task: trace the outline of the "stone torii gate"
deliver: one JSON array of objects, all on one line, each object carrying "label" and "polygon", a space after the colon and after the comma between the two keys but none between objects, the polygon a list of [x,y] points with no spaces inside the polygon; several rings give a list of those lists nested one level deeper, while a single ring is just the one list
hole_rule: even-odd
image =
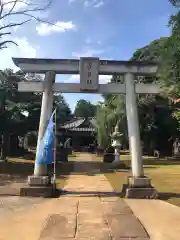
[{"label": "stone torii gate", "polygon": [[[128,197],[152,197],[156,191],[151,185],[150,180],[144,176],[140,137],[138,116],[136,98],[136,94],[158,94],[160,91],[160,87],[153,84],[135,84],[134,80],[135,76],[151,76],[156,74],[157,68],[157,64],[150,62],[124,61],[99,60],[99,58],[87,58],[83,57],[79,60],[69,59],[40,59],[18,58],[13,58],[14,63],[25,73],[41,73],[45,74],[45,80],[42,82],[20,82],[18,85],[18,90],[25,92],[43,92],[41,112],[37,145],[37,150],[38,152],[40,140],[41,140],[43,136],[52,112],[53,96],[53,92],[72,93],[117,94],[126,94],[126,108],[128,128],[129,142],[131,155],[132,177],[128,177],[128,181],[125,187],[125,195]],[[47,165],[38,165],[35,161],[34,175],[28,177],[28,182],[30,186],[42,186],[44,190],[50,181],[47,175]],[[80,74],[80,83],[55,83],[55,78],[56,74]],[[112,75],[114,74],[124,75],[124,84],[115,83],[107,84],[99,84],[99,75]]]}]

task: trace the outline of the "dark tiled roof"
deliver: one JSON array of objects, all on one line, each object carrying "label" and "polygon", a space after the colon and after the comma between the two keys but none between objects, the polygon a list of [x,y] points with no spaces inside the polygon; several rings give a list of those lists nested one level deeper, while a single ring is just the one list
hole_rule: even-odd
[{"label": "dark tiled roof", "polygon": [[81,131],[86,132],[84,131],[89,132],[94,132],[95,130],[95,128],[73,128],[69,130],[72,131],[79,131],[77,132]]},{"label": "dark tiled roof", "polygon": [[71,120],[67,122],[60,126],[61,129],[65,129],[66,130],[75,132],[76,131],[83,131],[94,132],[96,127],[96,122],[95,118],[86,118],[80,117],[76,117]]}]

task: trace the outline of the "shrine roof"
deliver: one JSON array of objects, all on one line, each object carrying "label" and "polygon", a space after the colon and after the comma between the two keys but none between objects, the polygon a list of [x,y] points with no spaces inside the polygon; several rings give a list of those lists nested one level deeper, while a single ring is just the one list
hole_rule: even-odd
[{"label": "shrine roof", "polygon": [[78,117],[74,117],[73,119],[69,121],[64,123],[65,124],[60,125],[60,128],[66,130],[75,132],[76,131],[80,132],[78,131],[94,132],[96,128],[96,122],[95,118],[92,118],[88,117],[90,118]]}]

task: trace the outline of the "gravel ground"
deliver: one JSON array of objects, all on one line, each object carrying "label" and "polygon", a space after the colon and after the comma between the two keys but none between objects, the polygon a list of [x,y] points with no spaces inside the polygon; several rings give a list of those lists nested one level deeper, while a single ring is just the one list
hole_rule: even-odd
[{"label": "gravel ground", "polygon": [[9,197],[0,197],[0,218],[14,214],[21,211],[23,212],[28,209],[32,208],[36,208],[37,205],[45,201],[47,201],[47,199],[35,198],[24,198],[17,196],[13,196]]},{"label": "gravel ground", "polygon": [[24,198],[17,196],[9,196],[7,197],[0,197],[0,218],[4,216],[5,215],[13,214],[18,211],[22,211],[28,208],[35,208],[37,204],[47,200],[39,198]]},{"label": "gravel ground", "polygon": [[12,214],[18,211],[23,211],[24,209],[37,207],[36,206],[37,204],[48,200],[46,199],[42,198],[38,198],[20,197],[19,195],[21,186],[25,183],[26,179],[27,178],[22,178],[18,176],[13,176],[13,177],[7,174],[0,174],[0,218],[8,214]]}]

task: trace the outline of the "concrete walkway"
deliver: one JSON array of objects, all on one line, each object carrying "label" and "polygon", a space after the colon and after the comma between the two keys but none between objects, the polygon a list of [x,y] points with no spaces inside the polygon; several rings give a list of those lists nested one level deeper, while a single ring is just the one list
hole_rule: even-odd
[{"label": "concrete walkway", "polygon": [[80,176],[71,176],[65,189],[70,193],[59,198],[46,201],[36,205],[32,208],[24,209],[24,211],[19,211],[13,214],[0,218],[0,240],[10,240],[13,236],[13,240],[23,239],[24,240],[34,240],[75,239],[79,240],[92,239],[96,240],[123,239],[128,239],[145,240],[149,239],[147,234],[140,222],[134,215],[125,202],[112,194],[112,189],[104,176]]},{"label": "concrete walkway", "polygon": [[150,239],[157,240],[179,240],[180,238],[180,208],[176,206],[160,200],[144,200],[126,199],[125,201],[135,214],[138,218],[143,224],[150,236]]},{"label": "concrete walkway", "polygon": [[[48,199],[35,202],[31,207],[27,206],[18,211],[0,215],[0,240],[59,240],[84,240],[88,239],[97,240],[136,240],[146,240],[150,239],[157,240],[178,240],[180,235],[180,208],[171,205],[158,200],[123,200],[116,196],[111,186],[103,174],[98,174],[91,176],[83,174],[83,171],[92,173],[93,169],[86,169],[86,163],[75,166],[82,169],[74,169],[79,175],[71,175],[65,188],[66,193],[57,199]],[[27,198],[21,198],[21,201],[27,201]],[[86,160],[89,160],[86,155]]]},{"label": "concrete walkway", "polygon": [[[142,225],[125,202],[115,195],[112,188],[103,175],[95,176],[85,176],[70,176],[66,189],[68,193],[60,198],[60,202],[64,210],[59,217],[59,224],[62,226],[63,232],[58,231],[51,228],[51,220],[49,223],[44,231],[43,231],[40,239],[43,240],[50,239],[50,236],[58,237],[56,239],[65,239],[67,236],[73,239],[79,239],[77,240],[86,239],[106,240],[115,239],[130,239],[145,240],[149,239],[147,234]],[[47,234],[49,238],[46,238]]]}]

